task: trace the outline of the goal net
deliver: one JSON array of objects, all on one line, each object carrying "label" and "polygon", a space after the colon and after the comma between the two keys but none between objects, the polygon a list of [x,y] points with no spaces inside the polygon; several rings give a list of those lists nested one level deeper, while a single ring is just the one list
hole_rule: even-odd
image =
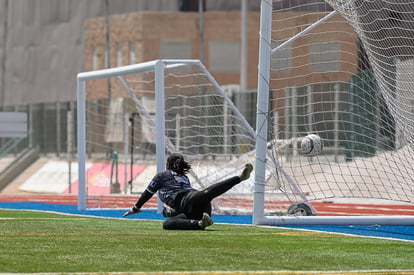
[{"label": "goal net", "polygon": [[[311,223],[376,224],[386,223],[395,224],[403,223],[414,224],[413,212],[403,206],[414,203],[414,1],[343,1],[327,0],[326,2],[316,1],[262,1],[260,39],[258,97],[258,126],[255,199],[255,224]],[[302,202],[300,211],[293,211],[293,215],[309,215],[305,217],[280,217],[268,211],[266,205],[276,197],[286,204],[285,209],[293,202]],[[307,157],[301,153],[300,139],[309,134],[317,134],[322,138],[324,147],[319,156]],[[380,205],[399,205],[395,211],[390,210],[388,215],[375,216]],[[272,176],[268,178],[261,178],[256,175],[270,172]],[[372,210],[363,212],[356,210],[364,208]],[[331,210],[336,207],[336,214]]]},{"label": "goal net", "polygon": [[[255,132],[233,102],[237,100],[237,94],[232,93],[230,88],[223,90],[201,63],[197,60],[157,60],[138,64],[98,71],[86,72],[78,74],[78,136],[79,178],[78,183],[79,209],[102,207],[130,207],[144,190],[157,172],[165,170],[165,160],[168,155],[175,152],[181,152],[191,164],[193,168],[189,176],[194,188],[200,189],[225,178],[239,174],[247,162],[254,163]],[[251,212],[252,206],[253,180],[249,179],[238,185],[225,195],[213,201],[214,212]],[[152,200],[145,206],[156,207],[156,200]]]}]

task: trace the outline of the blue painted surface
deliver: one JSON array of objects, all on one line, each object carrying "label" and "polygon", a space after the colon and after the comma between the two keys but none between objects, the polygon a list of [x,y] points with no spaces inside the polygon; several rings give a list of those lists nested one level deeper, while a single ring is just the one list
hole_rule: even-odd
[{"label": "blue painted surface", "polygon": [[[364,236],[387,238],[399,239],[403,240],[414,241],[414,226],[348,226],[326,225],[302,225],[298,226],[282,226],[283,228],[315,230],[319,231],[350,234]],[[69,214],[113,218],[121,218],[125,210],[115,209],[105,209],[78,211],[76,205],[55,204],[35,202],[0,202],[0,209],[32,210],[53,212]],[[252,224],[252,217],[248,215],[213,215],[213,220],[217,223],[246,224]],[[140,213],[126,217],[130,219],[164,220],[164,218],[154,210],[144,210]]]},{"label": "blue painted surface", "polygon": [[[98,217],[119,218],[123,218],[122,215],[126,210],[124,209],[96,209],[80,211],[78,210],[76,205],[55,204],[35,202],[0,202],[0,209],[34,210],[54,212],[69,214],[91,216]],[[252,224],[252,217],[249,215],[213,215],[214,221],[217,223],[248,224]],[[127,219],[137,219],[160,220],[166,220],[161,214],[156,213],[156,210],[150,210],[144,209],[141,213],[133,215],[128,216]]]}]

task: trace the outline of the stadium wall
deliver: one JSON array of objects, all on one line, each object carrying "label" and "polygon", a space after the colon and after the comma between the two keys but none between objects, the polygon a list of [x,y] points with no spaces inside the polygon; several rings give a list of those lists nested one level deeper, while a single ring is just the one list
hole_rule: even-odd
[{"label": "stadium wall", "polygon": [[[4,53],[0,57],[5,60],[3,101],[0,106],[8,106],[25,104],[59,102],[63,102],[76,100],[76,74],[83,69],[83,24],[86,19],[104,15],[104,1],[98,0],[79,1],[65,0],[56,1],[52,0],[0,0],[0,53]],[[116,14],[134,11],[178,11],[178,0],[137,1],[129,0],[117,1],[109,0],[109,14]],[[5,37],[5,28],[7,28],[7,36]]]}]

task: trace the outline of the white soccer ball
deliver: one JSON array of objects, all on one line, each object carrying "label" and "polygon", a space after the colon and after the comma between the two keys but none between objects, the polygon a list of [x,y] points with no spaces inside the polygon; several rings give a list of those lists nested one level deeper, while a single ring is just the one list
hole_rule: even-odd
[{"label": "white soccer ball", "polygon": [[323,143],[321,137],[315,134],[309,134],[302,139],[301,144],[301,152],[305,155],[311,157],[309,156],[314,156],[318,155],[322,152],[323,148]]}]

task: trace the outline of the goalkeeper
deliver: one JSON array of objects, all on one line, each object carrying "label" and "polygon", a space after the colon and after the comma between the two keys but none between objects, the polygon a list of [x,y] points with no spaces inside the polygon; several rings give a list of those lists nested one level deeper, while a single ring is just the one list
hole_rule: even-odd
[{"label": "goalkeeper", "polygon": [[191,168],[190,164],[186,162],[181,154],[175,153],[168,157],[166,165],[166,170],[155,175],[134,206],[123,215],[124,217],[132,214],[139,213],[143,205],[158,191],[159,198],[166,206],[163,211],[163,215],[169,218],[163,224],[163,228],[169,230],[201,230],[213,224],[211,217],[211,201],[229,190],[238,183],[249,178],[253,168],[252,164],[247,164],[240,175],[232,177],[211,185],[203,190],[199,191],[192,188],[187,174]]}]

